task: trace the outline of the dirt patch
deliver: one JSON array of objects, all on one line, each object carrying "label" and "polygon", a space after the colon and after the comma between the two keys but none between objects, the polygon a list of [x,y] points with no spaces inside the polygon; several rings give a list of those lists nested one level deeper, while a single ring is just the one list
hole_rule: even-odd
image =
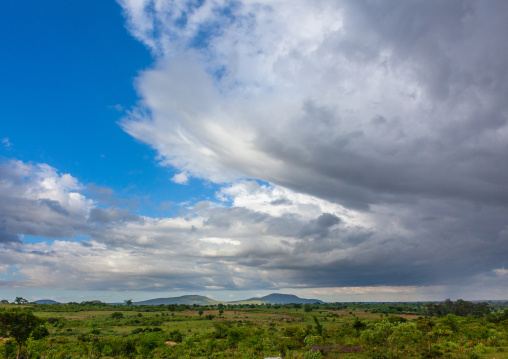
[{"label": "dirt patch", "polygon": [[178,343],[171,341],[167,341],[166,344],[170,346],[174,346],[179,344]]}]

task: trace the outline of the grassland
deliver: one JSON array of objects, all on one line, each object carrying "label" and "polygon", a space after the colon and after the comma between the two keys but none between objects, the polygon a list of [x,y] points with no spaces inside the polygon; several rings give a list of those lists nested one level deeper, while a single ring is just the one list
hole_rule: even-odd
[{"label": "grassland", "polygon": [[[87,358],[259,358],[280,356],[287,358],[483,358],[508,359],[508,311],[505,303],[495,303],[481,308],[482,312],[462,302],[464,308],[472,308],[466,315],[438,312],[447,308],[419,303],[378,304],[344,303],[305,305],[223,305],[198,306],[178,305],[139,306],[107,305],[103,303],[20,305],[45,320],[49,335],[37,340],[31,339],[23,348],[25,358],[53,358],[58,359]],[[15,358],[15,343],[7,337],[0,340],[0,358]],[[0,310],[11,308],[10,304],[0,306]]]}]

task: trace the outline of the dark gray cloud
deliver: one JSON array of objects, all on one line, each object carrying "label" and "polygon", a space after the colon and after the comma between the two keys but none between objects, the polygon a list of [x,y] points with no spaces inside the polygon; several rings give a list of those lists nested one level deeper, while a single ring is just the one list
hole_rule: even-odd
[{"label": "dark gray cloud", "polygon": [[336,216],[330,213],[326,213],[319,216],[318,218],[311,221],[301,229],[300,234],[303,238],[304,237],[312,236],[316,238],[325,238],[329,236],[330,232],[330,228],[340,223],[340,219]]},{"label": "dark gray cloud", "polygon": [[5,230],[5,228],[0,227],[0,243],[21,243],[21,241],[18,235],[9,233],[8,234]]},{"label": "dark gray cloud", "polygon": [[55,212],[61,215],[66,216],[70,215],[70,212],[61,206],[59,202],[55,200],[52,200],[44,198],[43,199],[39,199],[39,202],[43,205]]},{"label": "dark gray cloud", "polygon": [[88,219],[88,223],[93,224],[112,224],[124,222],[134,222],[141,221],[144,219],[137,215],[131,213],[129,209],[125,208],[111,207],[104,209],[99,207],[95,207],[91,209]]}]

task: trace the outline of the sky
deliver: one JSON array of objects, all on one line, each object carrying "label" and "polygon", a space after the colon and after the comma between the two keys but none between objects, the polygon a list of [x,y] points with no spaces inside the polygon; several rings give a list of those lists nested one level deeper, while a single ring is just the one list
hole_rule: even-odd
[{"label": "sky", "polygon": [[93,300],[112,302],[198,294],[219,300],[238,300],[276,292],[329,301],[416,301],[454,299],[508,300],[508,2],[496,1],[216,0],[111,0],[45,1],[22,0],[3,3],[0,19],[0,298],[53,299],[61,302]]}]

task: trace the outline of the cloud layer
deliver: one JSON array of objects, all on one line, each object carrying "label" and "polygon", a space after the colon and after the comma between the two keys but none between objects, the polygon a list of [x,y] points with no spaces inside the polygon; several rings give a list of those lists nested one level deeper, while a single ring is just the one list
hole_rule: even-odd
[{"label": "cloud layer", "polygon": [[[284,288],[314,289],[323,288],[333,295],[356,293],[395,293],[397,287],[405,299],[419,288],[488,286],[486,293],[495,293],[496,297],[505,293],[508,232],[503,214],[492,208],[467,207],[431,200],[417,204],[376,207],[368,211],[352,210],[338,204],[278,186],[261,185],[254,181],[242,181],[222,187],[215,202],[199,202],[176,218],[153,218],[131,214],[128,210],[113,206],[104,208],[75,190],[85,188],[70,175],[61,174],[49,166],[12,161],[1,166],[2,181],[1,206],[3,228],[0,259],[10,276],[0,280],[0,286],[7,288],[37,287],[58,289],[128,291],[274,290]],[[21,241],[28,234],[54,240],[35,243]],[[18,203],[19,211],[12,211],[13,203]]]}]

